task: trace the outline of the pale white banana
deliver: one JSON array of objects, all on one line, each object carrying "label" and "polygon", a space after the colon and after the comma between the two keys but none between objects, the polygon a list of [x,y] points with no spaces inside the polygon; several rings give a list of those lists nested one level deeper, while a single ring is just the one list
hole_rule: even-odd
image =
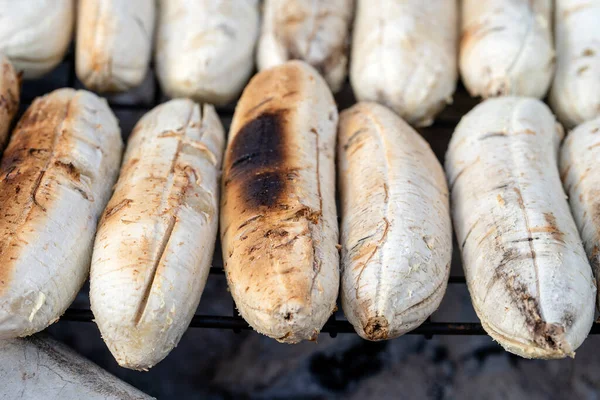
[{"label": "pale white banana", "polygon": [[456,0],[408,0],[404,1],[390,0],[358,0],[353,38],[350,71],[350,80],[357,99],[363,101],[376,101],[389,107],[411,124],[419,126],[431,125],[436,115],[451,101],[455,90],[457,77],[457,55],[458,13]]},{"label": "pale white banana", "polygon": [[4,53],[11,61],[17,72],[23,72],[26,79],[38,78],[50,71],[61,62],[71,42],[74,25],[75,0],[0,0],[0,53]]},{"label": "pale white banana", "polygon": [[600,166],[600,116],[579,126],[568,135],[562,146],[560,163],[561,175],[565,190],[569,197],[572,213],[579,229],[593,272],[598,280],[600,276],[600,177],[598,173]]},{"label": "pale white banana", "polygon": [[338,138],[338,175],[340,180],[342,215],[341,233],[342,255],[342,305],[346,316],[361,337],[371,340],[392,339],[417,327],[437,309],[445,292],[449,275],[452,250],[452,230],[449,208],[448,190],[443,169],[426,141],[391,110],[374,103],[359,103],[341,114]]},{"label": "pale white banana", "polygon": [[593,322],[596,290],[591,270],[561,184],[557,164],[557,152],[564,133],[547,106],[535,98],[501,97],[484,101],[463,117],[452,137],[446,159],[446,166],[452,198],[453,221],[462,255],[465,274],[474,307],[486,331],[508,351],[529,358],[560,358],[573,355],[586,337]]},{"label": "pale white banana", "polygon": [[556,0],[555,20],[557,61],[556,73],[550,93],[550,104],[560,120],[568,127],[572,127],[586,121],[600,116],[600,0]]},{"label": "pale white banana", "polygon": [[0,341],[0,392],[5,399],[37,400],[41,398],[67,400],[146,400],[152,398],[102,369],[63,344],[44,334],[40,334],[24,339],[13,339]]},{"label": "pale white banana", "polygon": [[462,0],[462,31],[459,63],[463,82],[471,95],[485,98],[506,95],[527,96],[541,98],[546,94],[554,73],[555,57],[552,35],[552,0]]},{"label": "pale white banana", "polygon": [[160,0],[157,30],[156,57],[156,72],[164,92],[170,97],[188,97],[198,101],[221,105],[231,102],[238,96],[253,70],[254,49],[259,30],[259,11],[258,0]]},{"label": "pale white banana", "polygon": [[189,324],[198,306],[211,264],[218,227],[218,179],[225,138],[223,128],[213,107],[209,105],[200,106],[187,99],[176,99],[157,107],[144,116],[137,124],[130,137],[120,177],[99,226],[93,253],[90,281],[90,299],[96,322],[108,347],[121,366],[139,370],[147,370],[160,361],[176,346]]},{"label": "pale white banana", "polygon": [[79,0],[78,5],[76,49],[76,71],[78,79],[89,89],[101,92],[123,92],[140,85],[147,73],[150,59],[154,32],[155,12],[155,0]]},{"label": "pale white banana", "polygon": [[257,57],[258,69],[267,69],[293,59],[303,60],[317,69],[326,80],[333,92],[339,91],[345,81],[347,73],[349,38],[353,14],[354,0],[266,0],[263,4],[263,16],[261,34],[258,44]]}]

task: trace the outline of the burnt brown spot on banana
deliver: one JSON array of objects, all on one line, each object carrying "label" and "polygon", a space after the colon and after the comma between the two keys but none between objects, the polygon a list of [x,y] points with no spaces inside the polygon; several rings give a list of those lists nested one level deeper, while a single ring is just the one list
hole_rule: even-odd
[{"label": "burnt brown spot on banana", "polygon": [[244,199],[244,203],[248,205],[252,208],[260,208],[264,207],[269,208],[273,208],[278,204],[286,186],[286,179],[277,171],[268,171],[266,172],[260,173],[249,179],[249,181],[243,190]]},{"label": "burnt brown spot on banana", "polygon": [[269,229],[264,233],[264,237],[284,237],[289,235],[289,232],[283,229]]},{"label": "burnt brown spot on banana", "polygon": [[536,320],[533,325],[533,338],[535,343],[539,346],[543,348],[555,350],[560,350],[569,353],[572,351],[564,346],[564,338],[565,328],[561,325],[548,323],[542,320],[538,315],[539,320]]},{"label": "burnt brown spot on banana", "polygon": [[296,222],[302,220],[307,220],[313,224],[318,224],[320,220],[321,214],[320,210],[314,210],[309,207],[303,206],[293,214],[282,221],[285,222],[291,221]]},{"label": "burnt brown spot on banana", "polygon": [[43,157],[44,154],[48,153],[48,149],[36,148],[31,148],[29,149],[28,150],[28,154],[35,157]]},{"label": "burnt brown spot on banana", "polygon": [[515,248],[505,248],[501,243],[497,243],[497,250],[503,253],[502,257],[495,270],[491,280],[487,283],[487,294],[493,286],[499,282],[503,282],[506,286],[507,281],[513,281],[515,278],[511,272],[513,269],[509,268],[512,262],[530,258],[529,254],[521,252]]},{"label": "burnt brown spot on banana", "polygon": [[284,161],[286,156],[285,145],[285,132],[284,127],[286,110],[269,111],[261,114],[246,123],[237,133],[230,147],[230,156],[231,162],[229,167],[231,176],[239,174],[256,172],[254,171],[259,168],[274,167],[278,166]]},{"label": "burnt brown spot on banana", "polygon": [[270,209],[278,204],[286,191],[291,171],[287,162],[288,157],[287,144],[288,140],[285,128],[287,109],[266,111],[246,123],[237,133],[229,149],[229,164],[226,169],[225,181],[228,185],[233,184],[239,185],[242,201],[252,209],[265,207]]},{"label": "burnt brown spot on banana", "polygon": [[565,313],[562,319],[563,325],[547,323],[542,317],[539,304],[538,299],[531,295],[527,286],[520,281],[515,269],[509,267],[512,262],[530,258],[530,254],[521,252],[515,249],[506,249],[500,262],[488,287],[488,291],[496,282],[502,282],[506,291],[515,307],[519,310],[524,319],[528,329],[532,335],[533,341],[540,347],[546,349],[559,350],[569,353],[571,349],[565,348],[564,337],[565,326],[571,326],[574,322],[574,317],[572,313]]},{"label": "burnt brown spot on banana", "polygon": [[[237,229],[239,230],[248,225],[254,221],[258,219],[263,217],[263,215],[257,215],[250,218],[244,222],[240,225],[239,225]],[[227,229],[229,228],[228,226]]]},{"label": "burnt brown spot on banana", "polygon": [[127,198],[122,200],[118,203],[114,205],[115,206],[110,205],[107,207],[104,215],[103,220],[104,221],[116,214],[121,210],[129,206],[133,201],[132,199],[127,199]]},{"label": "burnt brown spot on banana", "polygon": [[365,334],[369,339],[374,341],[383,340],[387,339],[389,335],[389,324],[386,318],[382,316],[377,316],[369,319],[363,329],[364,329]]},{"label": "burnt brown spot on banana", "polygon": [[273,249],[280,249],[284,247],[293,247],[294,243],[303,235],[305,235],[309,232],[303,232],[301,233],[296,235],[290,239],[287,240],[274,246]]},{"label": "burnt brown spot on banana", "polygon": [[61,161],[55,161],[55,166],[60,169],[64,170],[68,177],[76,181],[80,181],[81,174],[77,168],[71,162],[67,163],[65,163]]}]

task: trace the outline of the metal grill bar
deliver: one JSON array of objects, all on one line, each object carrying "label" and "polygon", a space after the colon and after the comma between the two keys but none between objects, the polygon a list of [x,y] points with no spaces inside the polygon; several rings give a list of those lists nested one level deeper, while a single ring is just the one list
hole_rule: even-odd
[{"label": "metal grill bar", "polygon": [[[427,336],[440,335],[486,335],[485,331],[480,323],[470,323],[436,322],[427,321],[407,334],[414,334]],[[229,329],[237,332],[244,330],[251,330],[251,327],[240,317],[200,315],[194,315],[189,327],[196,328]],[[339,333],[354,333],[354,329],[348,321],[340,320],[336,320],[332,317],[325,325],[321,331],[327,333],[335,333],[334,337]],[[68,309],[61,319],[64,320],[82,322],[92,322],[93,318],[93,313],[89,310],[73,309]],[[594,323],[589,334],[600,334],[600,323]]]},{"label": "metal grill bar", "polygon": [[[420,326],[406,334],[435,335],[483,335],[485,332],[480,323],[455,323],[433,322],[425,322]],[[190,327],[197,328],[230,329],[235,331],[248,330],[252,328],[240,317],[195,315],[190,323]],[[329,333],[354,333],[354,329],[348,321],[336,320],[332,317],[323,327],[322,332]],[[93,313],[89,310],[75,309],[68,309],[61,319],[64,320],[82,322],[92,322],[93,318]]]}]

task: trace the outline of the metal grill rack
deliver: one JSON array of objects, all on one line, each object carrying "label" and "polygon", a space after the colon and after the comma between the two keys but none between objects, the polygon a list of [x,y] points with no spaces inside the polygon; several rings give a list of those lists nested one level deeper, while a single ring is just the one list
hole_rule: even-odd
[{"label": "metal grill rack", "polygon": [[[124,119],[137,121],[146,112],[168,99],[162,94],[152,69],[143,84],[129,93],[115,96],[107,96],[110,105],[120,121],[125,141],[134,126],[130,123],[123,123]],[[438,158],[442,161],[452,133],[460,118],[479,101],[470,97],[460,83],[454,97],[454,103],[448,107],[438,116],[434,125],[417,131],[428,141]],[[65,59],[55,71],[41,80],[23,82],[20,114],[24,111],[36,97],[62,87],[83,88],[76,78],[74,60],[74,52],[71,50]],[[424,335],[428,340],[435,335],[484,335],[485,331],[479,322],[433,322],[429,319],[408,334]],[[190,328],[198,328],[228,329],[236,332],[251,329],[248,325],[238,314],[231,296],[221,301],[229,301],[232,305],[230,315],[214,315],[198,314],[193,317]],[[341,333],[354,333],[352,325],[337,311],[321,330],[334,337]],[[93,314],[89,308],[69,308],[60,320],[83,322],[93,322]],[[452,271],[449,281],[449,289],[454,285],[466,285],[465,279],[462,273],[457,247],[455,242]],[[220,244],[218,240],[213,261],[208,280],[225,279],[221,256]],[[350,86],[348,82],[336,97],[339,109],[342,110],[356,103]],[[226,106],[216,108],[226,131],[228,131],[235,107],[235,102]],[[600,334],[600,323],[596,322],[592,327],[591,334]],[[87,284],[83,290],[87,292]]]}]

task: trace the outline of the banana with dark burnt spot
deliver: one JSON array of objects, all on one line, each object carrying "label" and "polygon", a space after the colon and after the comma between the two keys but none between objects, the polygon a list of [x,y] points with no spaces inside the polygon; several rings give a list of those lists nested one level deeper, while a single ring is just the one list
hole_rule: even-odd
[{"label": "banana with dark burnt spot", "polygon": [[260,72],[249,82],[237,106],[231,127],[224,165],[221,216],[221,231],[224,263],[231,293],[241,314],[251,326],[259,332],[283,342],[294,343],[304,340],[315,340],[320,330],[334,310],[339,286],[338,226],[336,218],[334,153],[338,113],[333,97],[325,81],[314,68],[301,61],[290,61],[280,66]]}]

